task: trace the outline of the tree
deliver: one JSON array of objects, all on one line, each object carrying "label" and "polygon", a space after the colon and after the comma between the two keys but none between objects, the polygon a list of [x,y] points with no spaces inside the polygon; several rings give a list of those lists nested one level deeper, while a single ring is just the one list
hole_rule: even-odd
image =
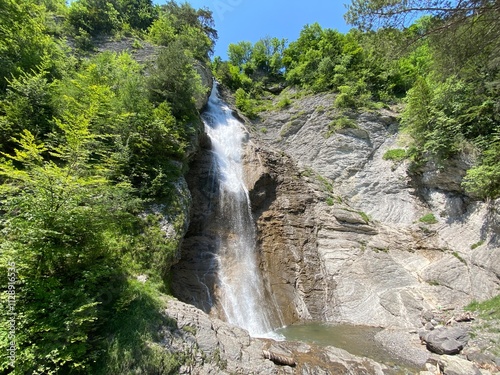
[{"label": "tree", "polygon": [[232,65],[240,67],[244,70],[244,67],[251,62],[252,52],[253,47],[251,42],[246,41],[242,41],[235,44],[230,44],[228,47],[228,53],[229,61]]},{"label": "tree", "polygon": [[182,42],[178,40],[161,50],[158,56],[156,64],[151,70],[151,74],[148,81],[151,100],[155,103],[159,103],[166,101],[170,104],[174,116],[179,119],[184,119],[192,117],[196,112],[194,98],[198,93],[204,91],[201,82],[201,78],[192,65],[193,60],[185,51]]},{"label": "tree", "polygon": [[70,5],[68,15],[68,21],[72,28],[75,34],[80,34],[82,31],[94,36],[101,34],[109,34],[118,29],[120,23],[119,18],[119,14],[116,1],[94,0],[75,0]]},{"label": "tree", "polygon": [[29,0],[0,0],[0,95],[2,95],[8,83],[7,81],[24,73],[29,74],[33,71],[46,70],[50,72],[55,72],[60,52],[58,45],[48,34],[44,19],[45,14],[42,7]]},{"label": "tree", "polygon": [[395,28],[407,27],[424,14],[428,14],[438,19],[447,21],[446,25],[441,25],[441,27],[448,27],[453,24],[458,22],[462,22],[470,17],[480,18],[488,15],[492,13],[497,13],[500,9],[500,4],[494,0],[463,0],[459,1],[441,0],[411,0],[407,1],[399,0],[352,0],[350,5],[347,6],[347,10],[345,17],[347,22],[366,30],[382,27],[397,27]]},{"label": "tree", "polygon": [[145,30],[149,27],[157,17],[157,8],[153,5],[152,0],[117,0],[117,8],[124,23],[125,23],[134,29]]}]

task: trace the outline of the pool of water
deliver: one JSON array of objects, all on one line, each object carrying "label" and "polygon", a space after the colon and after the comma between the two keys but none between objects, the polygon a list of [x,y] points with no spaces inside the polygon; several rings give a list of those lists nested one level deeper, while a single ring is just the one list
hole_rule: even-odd
[{"label": "pool of water", "polygon": [[321,346],[332,346],[343,349],[354,355],[367,357],[384,364],[397,371],[393,373],[404,374],[414,374],[417,369],[410,364],[406,363],[400,358],[397,357],[376,341],[375,335],[382,330],[376,327],[345,325],[335,325],[323,323],[309,323],[304,323],[296,324],[279,329],[275,332],[284,336],[287,340],[311,343]]}]

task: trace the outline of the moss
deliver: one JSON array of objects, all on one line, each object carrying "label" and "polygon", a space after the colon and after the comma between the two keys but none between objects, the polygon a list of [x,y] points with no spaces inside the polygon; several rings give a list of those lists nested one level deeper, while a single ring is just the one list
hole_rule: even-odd
[{"label": "moss", "polygon": [[470,250],[473,250],[479,247],[485,243],[485,241],[483,240],[482,240],[478,241],[479,242],[473,244],[470,248],[472,249]]}]

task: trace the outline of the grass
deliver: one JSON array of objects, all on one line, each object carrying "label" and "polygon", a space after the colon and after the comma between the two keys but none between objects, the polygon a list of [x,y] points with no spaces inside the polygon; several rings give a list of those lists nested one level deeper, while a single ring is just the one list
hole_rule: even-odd
[{"label": "grass", "polygon": [[93,373],[100,375],[139,374],[176,374],[185,359],[166,350],[159,344],[162,340],[159,327],[176,327],[176,322],[163,315],[161,311],[168,297],[160,292],[161,283],[156,283],[150,279],[145,283],[141,283],[136,280],[129,280],[128,286],[121,297],[113,317],[104,329],[106,337],[103,358],[96,364]]},{"label": "grass", "polygon": [[333,198],[331,197],[327,197],[325,201],[326,202],[328,206],[333,206],[335,203]]},{"label": "grass", "polygon": [[323,185],[324,192],[325,191],[329,193],[333,193],[333,185],[329,180],[324,177],[320,175],[317,175],[317,178]]},{"label": "grass", "polygon": [[452,255],[455,257],[461,262],[465,264],[466,264],[466,262],[457,252],[453,252]]},{"label": "grass", "polygon": [[442,284],[439,281],[435,280],[431,280],[427,281],[429,285],[434,286],[439,286]]},{"label": "grass", "polygon": [[360,211],[356,212],[359,214],[366,223],[370,222],[370,218],[369,215],[364,212]]},{"label": "grass", "polygon": [[277,106],[279,109],[283,109],[289,107],[291,104],[292,103],[289,97],[285,97],[278,101]]},{"label": "grass", "polygon": [[419,221],[426,224],[436,224],[438,221],[433,213],[429,213],[420,218]]},{"label": "grass", "polygon": [[329,137],[334,134],[343,129],[349,129],[347,128],[355,129],[359,128],[355,120],[352,119],[344,115],[341,115],[332,120],[328,126],[328,130],[327,137]]},{"label": "grass", "polygon": [[301,173],[302,176],[307,177],[312,177],[315,173],[313,169],[309,167],[306,167]]},{"label": "grass", "polygon": [[387,151],[386,151],[383,156],[384,161],[385,160],[390,160],[396,162],[400,162],[404,160],[408,157],[406,150],[402,149],[392,149]]},{"label": "grass", "polygon": [[475,311],[479,313],[481,317],[491,319],[496,319],[496,320],[500,319],[500,295],[496,296],[483,302],[474,301],[464,308],[468,311]]}]

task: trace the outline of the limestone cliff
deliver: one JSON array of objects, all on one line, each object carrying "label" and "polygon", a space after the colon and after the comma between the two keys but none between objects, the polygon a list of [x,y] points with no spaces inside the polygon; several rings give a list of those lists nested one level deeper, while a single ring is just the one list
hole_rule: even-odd
[{"label": "limestone cliff", "polygon": [[[452,159],[443,170],[428,165],[416,173],[408,171],[408,162],[395,163],[382,157],[387,150],[400,147],[396,114],[388,110],[350,115],[355,123],[349,128],[331,131],[329,125],[336,115],[331,94],[307,96],[297,99],[287,108],[263,113],[260,120],[248,125],[254,129],[247,151],[249,187],[253,196],[263,258],[263,268],[267,270],[269,281],[283,301],[294,301],[284,307],[286,316],[373,325],[420,328],[422,314],[426,311],[461,307],[471,301],[489,298],[497,293],[499,284],[499,201],[487,202],[474,201],[459,189],[466,162]],[[427,213],[434,213],[438,223],[432,224],[418,221]]]}]

